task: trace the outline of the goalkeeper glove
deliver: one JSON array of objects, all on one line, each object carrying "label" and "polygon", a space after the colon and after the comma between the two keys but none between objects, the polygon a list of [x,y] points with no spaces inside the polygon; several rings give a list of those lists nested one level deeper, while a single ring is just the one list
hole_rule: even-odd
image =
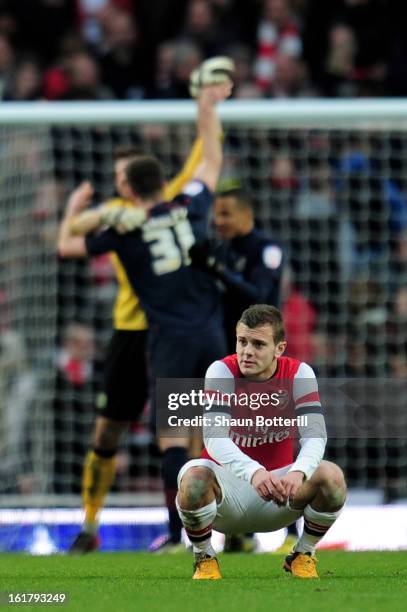
[{"label": "goalkeeper glove", "polygon": [[212,85],[217,85],[231,82],[235,70],[235,66],[233,60],[225,56],[219,56],[206,60],[190,74],[189,88],[190,94],[193,98],[199,97],[202,87]]},{"label": "goalkeeper glove", "polygon": [[133,231],[141,226],[147,218],[147,212],[142,208],[129,208],[118,206],[108,206],[102,207],[101,214],[101,220],[102,224],[114,228],[118,233],[123,234]]}]

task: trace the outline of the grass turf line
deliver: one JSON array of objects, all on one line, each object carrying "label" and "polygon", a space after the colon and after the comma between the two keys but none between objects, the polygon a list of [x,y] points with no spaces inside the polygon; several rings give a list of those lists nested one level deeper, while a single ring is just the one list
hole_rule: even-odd
[{"label": "grass turf line", "polygon": [[326,551],[318,553],[320,580],[297,580],[281,570],[283,557],[275,555],[220,555],[220,563],[224,579],[220,581],[192,581],[192,556],[188,554],[172,555],[155,555],[143,553],[95,553],[84,556],[68,556],[34,557],[1,553],[0,592],[67,592],[68,604],[28,605],[19,605],[20,610],[37,610],[50,607],[85,612],[102,611],[110,612],[145,611],[176,612],[226,611],[258,612],[272,608],[280,612],[297,609],[303,612],[401,612],[406,610],[407,592],[407,552],[371,552],[353,553]]}]

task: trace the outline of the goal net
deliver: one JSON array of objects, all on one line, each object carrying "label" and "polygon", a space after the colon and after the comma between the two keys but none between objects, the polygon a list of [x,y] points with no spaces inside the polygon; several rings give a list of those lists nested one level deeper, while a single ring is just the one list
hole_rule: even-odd
[{"label": "goal net", "polygon": [[[79,505],[82,462],[90,441],[104,353],[111,331],[111,310],[117,286],[108,256],[85,260],[59,261],[56,251],[56,233],[68,193],[84,178],[93,182],[97,202],[114,195],[113,154],[117,145],[134,144],[160,157],[168,177],[174,176],[186,158],[195,133],[193,103],[170,103],[13,105],[1,110],[0,267],[0,425],[2,506]],[[284,245],[287,256],[283,309],[287,325],[289,354],[311,363],[322,378],[407,378],[407,105],[389,102],[317,102],[232,102],[224,105],[225,153],[222,181],[239,180],[252,196],[258,223]],[[388,501],[406,495],[407,442],[402,436],[347,439],[346,433],[330,440],[327,455],[344,468],[351,486],[380,488]],[[161,504],[160,460],[150,434],[146,421],[133,424],[120,452],[118,474],[109,503],[120,506]]]}]

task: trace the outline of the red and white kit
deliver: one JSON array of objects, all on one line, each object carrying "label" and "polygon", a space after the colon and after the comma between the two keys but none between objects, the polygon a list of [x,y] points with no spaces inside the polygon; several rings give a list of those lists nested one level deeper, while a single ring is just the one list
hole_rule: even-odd
[{"label": "red and white kit", "polygon": [[[210,425],[204,426],[204,439],[205,447],[201,459],[190,461],[180,471],[179,482],[187,469],[193,465],[205,466],[214,471],[223,495],[214,525],[215,529],[225,533],[252,531],[271,531],[293,523],[302,513],[291,509],[287,506],[282,508],[273,503],[262,500],[250,483],[253,475],[260,468],[275,471],[280,477],[289,471],[301,471],[309,479],[323,458],[326,442],[326,432],[315,374],[310,366],[303,362],[285,356],[277,358],[277,368],[270,380],[259,382],[246,380],[240,371],[236,354],[213,363],[207,371],[205,384]],[[281,425],[256,425],[258,421],[275,418],[280,416]],[[296,439],[299,435],[301,448],[294,462],[294,454]],[[299,426],[283,424],[285,419],[296,422]]]}]

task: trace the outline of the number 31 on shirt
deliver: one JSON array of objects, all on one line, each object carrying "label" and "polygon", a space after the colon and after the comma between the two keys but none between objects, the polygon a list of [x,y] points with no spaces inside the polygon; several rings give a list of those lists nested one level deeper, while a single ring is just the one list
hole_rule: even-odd
[{"label": "number 31 on shirt", "polygon": [[171,227],[165,228],[149,228],[147,223],[143,229],[143,240],[148,244],[152,258],[152,266],[153,270],[156,275],[163,275],[177,270],[183,265],[188,266],[190,263],[189,251],[195,242],[195,238],[192,229],[191,225],[188,219],[184,219],[179,221]]}]

